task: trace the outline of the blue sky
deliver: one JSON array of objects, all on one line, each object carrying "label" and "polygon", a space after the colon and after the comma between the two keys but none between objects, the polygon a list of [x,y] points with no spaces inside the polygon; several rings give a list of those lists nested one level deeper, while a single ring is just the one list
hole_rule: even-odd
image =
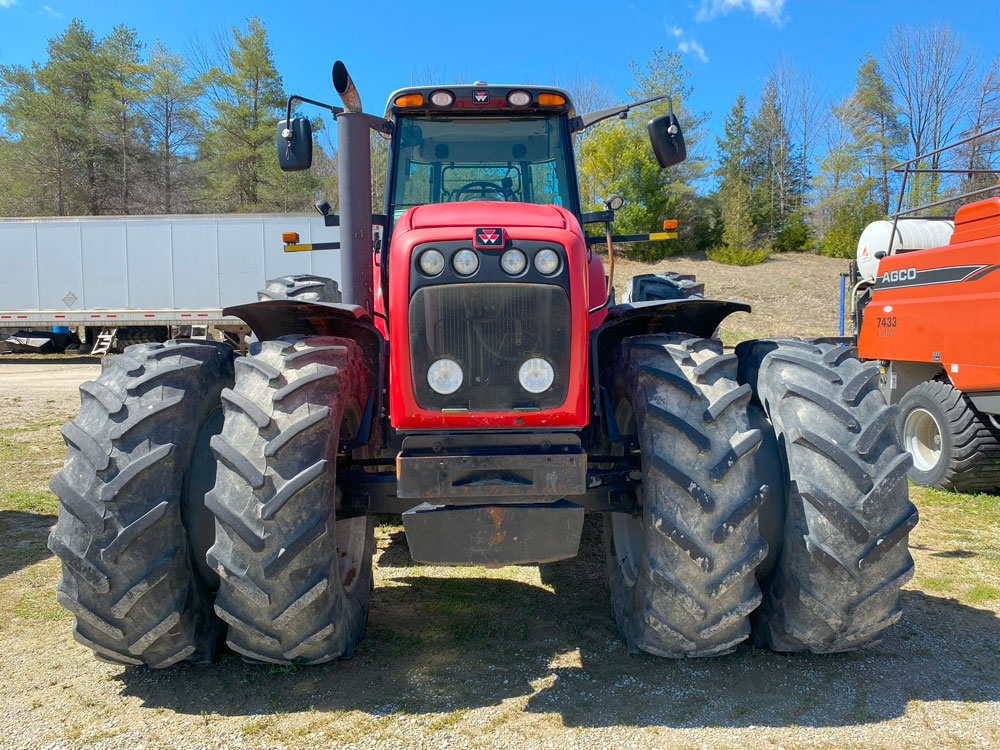
[{"label": "blue sky", "polygon": [[158,36],[174,49],[183,51],[193,34],[239,23],[253,13],[264,19],[287,90],[315,98],[334,100],[329,71],[335,58],[346,61],[368,111],[381,112],[388,94],[430,66],[449,75],[466,71],[471,78],[497,82],[549,82],[591,72],[623,94],[630,81],[629,60],[645,61],[656,47],[680,51],[694,87],[693,109],[712,113],[710,128],[716,132],[727,109],[741,90],[755,96],[773,58],[781,53],[825,82],[828,95],[838,97],[850,91],[859,60],[869,51],[876,52],[893,24],[947,20],[986,56],[1000,52],[1000,0],[943,3],[938,0],[708,0],[597,2],[593,0],[553,3],[538,0],[395,2],[320,2],[289,0],[269,3],[219,0],[120,3],[88,0],[0,0],[0,64],[23,63],[44,59],[46,39],[59,34],[71,17],[78,17],[101,36],[119,22],[134,27],[148,45]]}]

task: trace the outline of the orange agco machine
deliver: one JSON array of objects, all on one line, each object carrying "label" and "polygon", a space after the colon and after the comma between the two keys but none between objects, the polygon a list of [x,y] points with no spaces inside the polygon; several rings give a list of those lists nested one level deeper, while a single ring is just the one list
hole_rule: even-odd
[{"label": "orange agco machine", "polygon": [[[881,387],[890,403],[899,405],[898,423],[904,446],[914,459],[909,478],[919,484],[968,492],[993,491],[1000,487],[1000,241],[1000,197],[989,197],[960,205],[953,219],[920,217],[931,207],[941,207],[1000,191],[996,170],[986,166],[932,170],[937,174],[961,175],[965,187],[980,185],[960,195],[948,196],[919,208],[896,212],[890,221],[875,222],[864,230],[851,271],[853,288],[851,312],[861,358],[881,361]],[[932,172],[917,165],[948,149],[996,137],[1000,127],[898,165],[895,171],[902,173],[900,204],[910,175]]]}]

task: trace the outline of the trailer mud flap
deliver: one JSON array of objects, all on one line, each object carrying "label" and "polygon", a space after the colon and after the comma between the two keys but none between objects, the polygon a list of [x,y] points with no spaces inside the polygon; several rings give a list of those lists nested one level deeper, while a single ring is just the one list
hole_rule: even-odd
[{"label": "trailer mud flap", "polygon": [[424,503],[404,512],[402,518],[412,559],[420,563],[446,565],[481,565],[495,567],[525,563],[549,562],[575,556],[578,550],[584,517],[584,507],[564,500],[551,503],[518,505],[439,506]]}]

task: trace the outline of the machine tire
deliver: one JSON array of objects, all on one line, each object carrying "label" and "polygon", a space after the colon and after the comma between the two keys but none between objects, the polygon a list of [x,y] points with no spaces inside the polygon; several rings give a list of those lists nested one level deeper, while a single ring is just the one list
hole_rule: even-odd
[{"label": "machine tire", "polygon": [[736,356],[723,353],[721,342],[676,333],[633,337],[622,342],[616,354],[616,411],[620,428],[638,437],[642,470],[641,515],[605,513],[605,546],[613,616],[630,650],[672,657],[720,655],[731,651],[750,634],[748,616],[762,600],[754,572],[767,556],[767,546],[758,529],[757,512],[768,491],[754,477],[754,455],[763,433],[749,427],[747,412],[751,389],[736,382]]},{"label": "machine tire", "polygon": [[668,300],[704,297],[704,283],[697,282],[696,277],[692,275],[681,274],[674,272],[663,272],[654,274],[641,274],[633,277],[626,286],[622,302],[635,302],[659,300]]},{"label": "machine tire", "polygon": [[334,518],[339,491],[336,481],[337,446],[358,426],[367,396],[367,374],[358,345],[349,339],[316,336],[289,336],[255,345],[252,355],[237,360],[235,388],[223,392],[225,412],[224,431],[213,439],[212,448],[218,460],[217,484],[206,498],[206,504],[216,517],[216,541],[208,554],[209,565],[221,576],[215,611],[228,625],[227,644],[251,662],[316,664],[351,655],[365,628],[372,580],[373,526],[370,517]]},{"label": "machine tire", "polygon": [[57,600],[76,616],[72,634],[99,658],[121,664],[143,664],[160,669],[181,661],[206,662],[212,659],[219,629],[211,608],[210,592],[198,572],[189,528],[201,498],[185,496],[192,483],[187,475],[196,444],[208,437],[201,434],[220,405],[220,391],[233,380],[233,349],[210,342],[174,340],[165,343],[134,345],[124,354],[103,359],[101,376],[80,386],[82,406],[77,417],[61,428],[67,447],[66,462],[49,485],[60,501],[58,520],[47,545],[62,560],[62,578],[57,587]]},{"label": "machine tire", "polygon": [[[1000,487],[1000,431],[991,424],[988,418],[976,410],[969,398],[946,381],[934,380],[919,384],[904,395],[900,401],[898,426],[904,447],[915,460],[907,476],[916,484],[969,493],[993,491]],[[931,464],[932,456],[920,454],[919,428],[915,423],[928,416],[933,418],[930,423],[940,439],[940,452],[935,463]]]},{"label": "machine tire", "polygon": [[896,429],[897,407],[887,405],[878,387],[879,371],[874,365],[858,361],[856,348],[784,339],[749,341],[737,346],[740,382],[748,384],[773,427],[778,447],[771,460],[781,462],[787,481],[784,494],[787,502],[782,549],[773,573],[761,581],[765,599],[752,619],[755,642],[779,651],[839,652],[860,649],[877,641],[901,615],[900,588],[912,575],[913,563],[907,547],[908,534],[918,521],[917,509],[909,502],[906,475],[911,459],[901,448]]},{"label": "machine tire", "polygon": [[336,281],[326,277],[311,275],[287,275],[266,281],[265,289],[258,291],[258,301],[275,300],[295,300],[311,302],[338,303],[342,301],[342,296]]}]

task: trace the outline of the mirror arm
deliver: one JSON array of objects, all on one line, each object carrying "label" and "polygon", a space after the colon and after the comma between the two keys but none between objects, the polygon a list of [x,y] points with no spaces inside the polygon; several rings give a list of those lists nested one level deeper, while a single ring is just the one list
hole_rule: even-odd
[{"label": "mirror arm", "polygon": [[343,112],[343,108],[338,107],[297,95],[294,94],[288,97],[286,108],[286,122],[291,122],[291,114],[293,101],[297,101],[310,104],[329,110],[335,116]]},{"label": "mirror arm", "polygon": [[[293,102],[297,101],[314,105],[325,109],[331,112],[335,118],[344,112],[344,108],[332,105],[298,95],[294,94],[288,97],[286,108],[286,122],[291,122],[291,117]],[[369,127],[373,130],[387,136],[391,136],[393,128],[391,122],[382,118],[371,115],[365,114]]]},{"label": "mirror arm", "polygon": [[571,119],[569,124],[571,133],[579,132],[601,121],[619,115],[625,118],[630,110],[637,107],[667,98],[669,99],[671,113],[673,112],[671,94],[667,93],[645,99],[585,114]]}]

